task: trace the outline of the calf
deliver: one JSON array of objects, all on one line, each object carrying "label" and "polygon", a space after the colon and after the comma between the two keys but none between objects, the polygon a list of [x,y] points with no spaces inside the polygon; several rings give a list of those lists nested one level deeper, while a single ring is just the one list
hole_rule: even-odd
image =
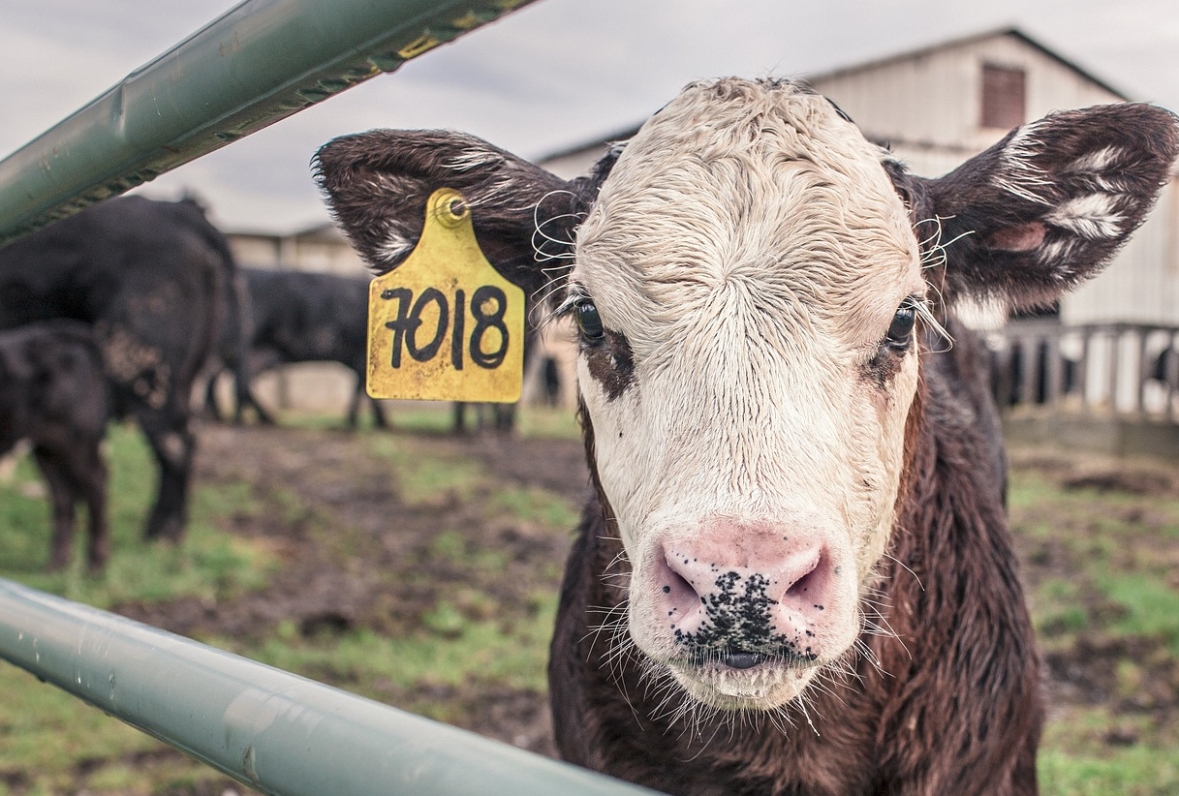
[{"label": "calf", "polygon": [[15,241],[0,250],[0,330],[53,318],[74,319],[92,327],[103,351],[104,370],[110,385],[114,414],[134,416],[150,444],[160,472],[156,498],[145,528],[146,537],[179,540],[183,533],[195,445],[189,405],[193,382],[203,367],[224,310],[225,280],[231,279],[236,268],[223,235],[208,222],[201,208],[193,201],[157,202],[137,196],[108,200]]},{"label": "calf", "polygon": [[88,566],[91,571],[101,570],[110,554],[105,504],[107,470],[100,450],[108,414],[108,404],[100,350],[88,326],[72,321],[47,321],[0,333],[0,455],[7,453],[22,439],[29,439],[37,462],[49,486],[53,517],[50,568],[56,570],[67,566],[71,552],[76,502],[84,501],[88,511]]},{"label": "calf", "polygon": [[428,195],[440,186],[463,192],[481,244],[491,261],[530,292],[546,288],[555,261],[568,264],[553,288],[580,328],[579,382],[582,423],[594,486],[567,567],[549,666],[557,746],[567,760],[674,794],[1032,794],[1042,715],[1038,660],[1003,508],[1005,463],[987,377],[987,358],[953,315],[957,300],[982,296],[1021,309],[1047,303],[1095,272],[1141,222],[1179,150],[1175,117],[1153,106],[1122,105],[1059,113],[1023,127],[947,176],[930,180],[912,176],[826,99],[790,81],[725,79],[691,85],[585,177],[568,183],[477,139],[455,133],[376,131],[335,140],[317,154],[318,175],[351,239],[378,272],[395,268],[420,234]]}]

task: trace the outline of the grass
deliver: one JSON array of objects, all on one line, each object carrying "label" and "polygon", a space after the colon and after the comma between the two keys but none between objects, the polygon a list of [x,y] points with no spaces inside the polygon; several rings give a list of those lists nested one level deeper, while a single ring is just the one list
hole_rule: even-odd
[{"label": "grass", "polygon": [[194,491],[190,507],[189,529],[184,546],[144,543],[141,530],[154,493],[155,473],[149,452],[135,429],[123,426],[114,426],[108,437],[108,459],[110,467],[109,509],[112,557],[107,573],[96,578],[85,573],[85,533],[79,524],[71,566],[60,573],[47,573],[50,529],[47,502],[41,495],[41,478],[30,458],[20,460],[11,483],[0,485],[0,573],[33,587],[105,609],[113,605],[137,601],[150,602],[188,597],[210,600],[225,599],[264,584],[275,562],[264,548],[220,532],[217,523],[224,516],[265,510],[245,483],[225,486],[205,485]]},{"label": "grass", "polygon": [[[1072,796],[1169,796],[1179,792],[1179,753],[1174,746],[1159,742],[1127,743],[1128,737],[1149,737],[1151,720],[1146,716],[1130,717],[1114,715],[1102,708],[1082,708],[1069,710],[1048,725],[1038,761],[1041,793],[1050,796],[1057,794]],[[1109,743],[1112,732],[1120,739],[1116,744]]]},{"label": "grass", "polygon": [[1057,737],[1049,739],[1039,757],[1040,790],[1042,794],[1068,794],[1072,796],[1172,796],[1179,791],[1179,762],[1173,749],[1163,749],[1141,746],[1098,755],[1092,754],[1071,754],[1058,748],[1069,739]]},{"label": "grass", "polygon": [[1097,579],[1100,589],[1120,611],[1109,624],[1110,632],[1121,636],[1154,638],[1164,643],[1173,655],[1179,656],[1179,591],[1157,578],[1141,571],[1118,576],[1104,575]]},{"label": "grass", "polygon": [[[544,692],[545,686],[546,649],[555,619],[556,595],[536,595],[532,616],[507,626],[495,618],[472,620],[455,604],[441,601],[427,617],[422,629],[406,637],[392,638],[363,629],[341,633],[325,633],[306,638],[289,628],[256,647],[239,650],[257,661],[335,684],[351,692],[382,701],[392,701],[421,715],[452,723],[460,720],[453,705],[432,700],[429,695],[442,687],[460,687],[477,691],[483,686]],[[209,639],[214,645],[234,649],[242,646],[230,639]]]},{"label": "grass", "polygon": [[[107,448],[111,474],[109,507],[113,556],[104,576],[89,576],[84,569],[84,533],[78,532],[71,568],[59,573],[46,573],[49,545],[49,515],[39,476],[30,459],[20,461],[9,483],[0,485],[0,576],[101,608],[133,602],[149,603],[188,597],[209,601],[231,599],[265,583],[276,562],[268,553],[245,540],[226,535],[217,528],[218,519],[233,513],[263,510],[246,485],[203,486],[193,495],[189,533],[184,546],[144,544],[140,530],[154,492],[154,469],[148,452],[136,430],[118,425],[110,430]],[[16,793],[35,795],[75,792],[79,769],[93,768],[94,776],[86,781],[91,793],[145,793],[137,765],[132,772],[121,762],[156,753],[161,744],[8,664],[0,664],[0,796]],[[207,768],[177,756],[151,785],[209,775]],[[122,783],[125,778],[140,781],[139,791]],[[117,761],[111,766],[94,764],[106,760]]]},{"label": "grass", "polygon": [[[1179,709],[1173,697],[1179,682],[1179,590],[1172,574],[1178,556],[1179,502],[1174,497],[1089,488],[1066,488],[1040,472],[1017,468],[1012,475],[1010,498],[1013,531],[1024,550],[1034,624],[1046,655],[1081,673],[1082,692],[1108,692],[1099,704],[1052,704],[1039,758],[1040,792],[1046,796],[1158,796],[1179,793]],[[1111,464],[1115,471],[1129,464]]]}]

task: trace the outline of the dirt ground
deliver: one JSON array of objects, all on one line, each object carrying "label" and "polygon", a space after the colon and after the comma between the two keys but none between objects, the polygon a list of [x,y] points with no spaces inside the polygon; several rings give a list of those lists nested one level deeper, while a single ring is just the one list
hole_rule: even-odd
[{"label": "dirt ground", "polygon": [[[225,483],[249,480],[265,495],[297,494],[302,508],[281,507],[246,513],[234,520],[233,532],[265,541],[283,563],[264,591],[213,604],[193,600],[157,605],[121,605],[120,612],[185,635],[213,634],[231,637],[266,637],[280,621],[293,621],[304,635],[358,627],[392,635],[413,630],[441,593],[473,577],[462,565],[424,556],[441,528],[461,528],[471,551],[496,550],[504,553],[501,570],[487,574],[480,586],[494,594],[496,611],[527,611],[536,589],[556,589],[571,535],[536,532],[528,523],[488,517],[477,508],[501,484],[544,487],[579,505],[589,485],[581,444],[575,440],[484,436],[431,438],[431,450],[458,460],[469,457],[484,463],[495,478],[470,494],[445,493],[443,497],[408,503],[391,482],[389,461],[373,453],[360,437],[346,433],[280,428],[208,426],[200,436],[198,480]],[[1075,643],[1057,644],[1046,655],[1049,699],[1057,713],[1071,705],[1101,705],[1117,716],[1152,715],[1154,723],[1174,727],[1179,721],[1179,669],[1160,643],[1127,641],[1097,632],[1077,634]],[[407,694],[392,688],[380,697],[395,705],[426,697],[454,704],[465,728],[545,754],[553,754],[547,703],[539,692],[448,687],[431,694]],[[1015,455],[1017,467],[1034,467],[1065,488],[1094,488],[1155,497],[1179,497],[1179,479],[1174,471],[1083,465],[1071,458]],[[1019,536],[1024,578],[1030,584],[1068,575],[1074,553],[1054,541]],[[323,513],[353,529],[345,545],[324,544]],[[1130,695],[1118,687],[1119,662],[1128,656],[1139,661],[1137,686]],[[1136,743],[1141,724],[1131,722],[1108,732],[1104,741],[1112,746]],[[1081,595],[1088,616],[1111,610],[1093,595]],[[1036,522],[1035,509],[1014,514],[1013,524]],[[389,577],[391,570],[416,576]],[[334,681],[330,670],[318,679]]]},{"label": "dirt ground", "polygon": [[[234,517],[232,532],[261,540],[281,558],[281,567],[264,590],[213,604],[194,599],[118,606],[119,613],[186,636],[263,637],[273,635],[279,622],[294,622],[302,635],[362,628],[390,636],[414,631],[448,590],[477,588],[492,596],[491,605],[459,606],[475,616],[493,609],[507,617],[530,614],[537,590],[555,594],[574,529],[555,534],[539,530],[531,523],[488,514],[480,508],[500,486],[539,487],[557,493],[578,508],[585,499],[589,482],[582,444],[577,440],[524,438],[490,435],[432,435],[428,441],[431,456],[481,462],[494,479],[480,483],[471,494],[448,489],[425,500],[406,501],[391,474],[390,461],[374,454],[361,437],[347,432],[257,427],[236,428],[209,424],[201,431],[196,480],[208,483],[251,482],[267,506]],[[403,693],[392,687],[379,696],[388,703],[408,707],[423,700],[452,703],[459,726],[543,754],[554,755],[546,695],[539,692],[481,688],[437,687],[430,693]],[[440,529],[461,529],[468,557],[495,550],[502,566],[482,571],[431,553]],[[347,689],[347,678],[327,670],[311,676]],[[348,528],[347,538],[330,537],[340,528]],[[290,506],[292,493],[299,497],[298,506]]]}]

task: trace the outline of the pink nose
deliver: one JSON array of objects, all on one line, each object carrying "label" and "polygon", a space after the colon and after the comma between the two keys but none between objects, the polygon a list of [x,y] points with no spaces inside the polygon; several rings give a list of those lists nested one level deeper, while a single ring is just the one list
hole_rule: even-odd
[{"label": "pink nose", "polygon": [[834,564],[824,541],[800,533],[796,540],[778,530],[754,529],[726,524],[709,528],[689,540],[666,540],[656,564],[655,585],[659,592],[657,601],[677,642],[697,656],[733,657],[729,664],[741,668],[749,654],[794,656],[810,660],[820,655],[818,637],[824,627],[824,611],[834,589]]}]

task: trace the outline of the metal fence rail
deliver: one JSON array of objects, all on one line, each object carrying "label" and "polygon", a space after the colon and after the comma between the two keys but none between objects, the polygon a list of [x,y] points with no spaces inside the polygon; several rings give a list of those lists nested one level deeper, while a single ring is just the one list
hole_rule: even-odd
[{"label": "metal fence rail", "polygon": [[557,793],[572,796],[647,794],[651,791],[502,744],[111,614],[0,579],[0,657],[195,757],[260,792],[285,796],[371,796],[393,794],[550,796]]},{"label": "metal fence rail", "polygon": [[534,0],[246,0],[25,146],[0,162],[0,244],[95,202],[131,188],[376,75],[397,69],[403,62]]}]

